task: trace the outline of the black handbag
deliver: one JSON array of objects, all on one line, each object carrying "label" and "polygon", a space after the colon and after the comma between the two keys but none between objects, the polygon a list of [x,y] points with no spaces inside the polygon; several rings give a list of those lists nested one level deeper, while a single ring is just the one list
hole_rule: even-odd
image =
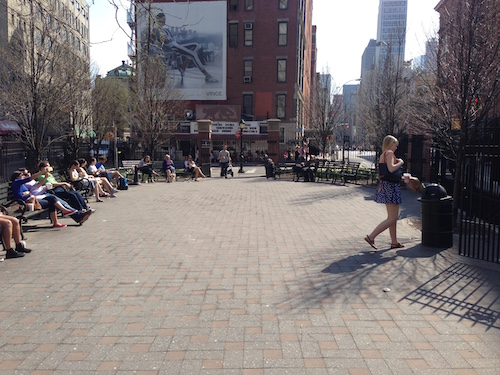
[{"label": "black handbag", "polygon": [[[403,173],[403,168],[401,167],[392,173],[388,170],[387,163],[379,163],[379,171],[380,179],[381,179],[388,182],[397,183],[401,182],[401,180]],[[384,160],[386,156],[387,155],[384,155]]]},{"label": "black handbag", "polygon": [[400,168],[392,173],[390,172],[389,171],[386,163],[380,163],[379,166],[380,179],[390,182],[394,183],[398,183],[401,182],[402,174],[403,174],[403,170],[404,169]]}]

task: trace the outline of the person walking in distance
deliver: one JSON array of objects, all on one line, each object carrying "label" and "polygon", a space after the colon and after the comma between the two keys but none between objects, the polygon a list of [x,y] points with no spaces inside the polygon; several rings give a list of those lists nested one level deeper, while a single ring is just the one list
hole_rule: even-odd
[{"label": "person walking in distance", "polygon": [[[397,241],[397,221],[399,214],[399,206],[402,202],[400,187],[399,182],[385,181],[382,175],[381,180],[375,196],[375,202],[385,204],[387,212],[387,218],[377,225],[373,231],[363,239],[375,250],[378,250],[375,244],[375,238],[388,228],[391,239],[391,249],[405,247]],[[404,163],[402,159],[396,158],[394,153],[398,146],[398,141],[393,135],[388,135],[383,139],[382,153],[379,159],[379,169],[381,173],[386,168],[391,174],[399,170]]]},{"label": "person walking in distance", "polygon": [[222,150],[219,153],[218,159],[221,167],[220,175],[221,179],[223,177],[227,178],[227,172],[229,164],[231,160],[230,154],[228,150],[227,149],[227,145],[224,145]]}]

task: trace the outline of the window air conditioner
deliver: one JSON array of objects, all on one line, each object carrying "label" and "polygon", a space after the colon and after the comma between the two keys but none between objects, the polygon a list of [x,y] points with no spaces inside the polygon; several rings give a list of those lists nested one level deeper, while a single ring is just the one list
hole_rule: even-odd
[{"label": "window air conditioner", "polygon": [[245,22],[244,24],[244,28],[245,30],[249,30],[253,29],[253,23],[251,22]]},{"label": "window air conditioner", "polygon": [[244,79],[244,83],[251,83],[252,81],[252,77],[250,76],[245,76],[243,77]]}]

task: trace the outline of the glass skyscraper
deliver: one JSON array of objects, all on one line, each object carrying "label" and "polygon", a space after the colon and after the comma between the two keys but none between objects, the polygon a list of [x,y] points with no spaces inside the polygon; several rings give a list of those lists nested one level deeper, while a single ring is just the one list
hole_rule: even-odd
[{"label": "glass skyscraper", "polygon": [[377,46],[380,47],[376,49],[376,65],[383,63],[385,56],[390,55],[394,62],[400,65],[403,65],[405,49],[407,18],[408,0],[380,0],[379,7],[377,35]]}]

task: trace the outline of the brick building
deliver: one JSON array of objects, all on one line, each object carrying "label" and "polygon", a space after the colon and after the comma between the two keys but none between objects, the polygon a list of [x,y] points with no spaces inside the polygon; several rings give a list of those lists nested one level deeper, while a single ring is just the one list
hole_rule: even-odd
[{"label": "brick building", "polygon": [[[242,118],[245,122],[243,133],[243,149],[247,159],[253,159],[268,148],[267,119],[279,119],[279,138],[280,150],[290,148],[302,138],[304,130],[304,107],[310,92],[315,69],[312,18],[312,0],[234,0],[218,1],[202,0],[180,1],[166,0],[153,2],[145,11],[144,5],[136,4],[134,29],[137,36],[135,44],[137,50],[143,47],[148,21],[153,29],[161,16],[162,30],[168,29],[168,38],[172,37],[180,45],[197,50],[203,65],[197,64],[193,57],[179,47],[172,47],[177,53],[176,61],[172,62],[168,51],[164,52],[170,75],[179,82],[185,101],[185,119],[179,123],[179,132],[170,135],[170,148],[177,160],[196,150],[197,120],[212,119],[212,148],[218,151],[225,143],[234,154],[240,154],[239,126]],[[180,67],[184,56],[193,61],[184,71]],[[176,19],[182,19],[183,23],[176,24]],[[141,69],[139,58],[137,66]]]}]

